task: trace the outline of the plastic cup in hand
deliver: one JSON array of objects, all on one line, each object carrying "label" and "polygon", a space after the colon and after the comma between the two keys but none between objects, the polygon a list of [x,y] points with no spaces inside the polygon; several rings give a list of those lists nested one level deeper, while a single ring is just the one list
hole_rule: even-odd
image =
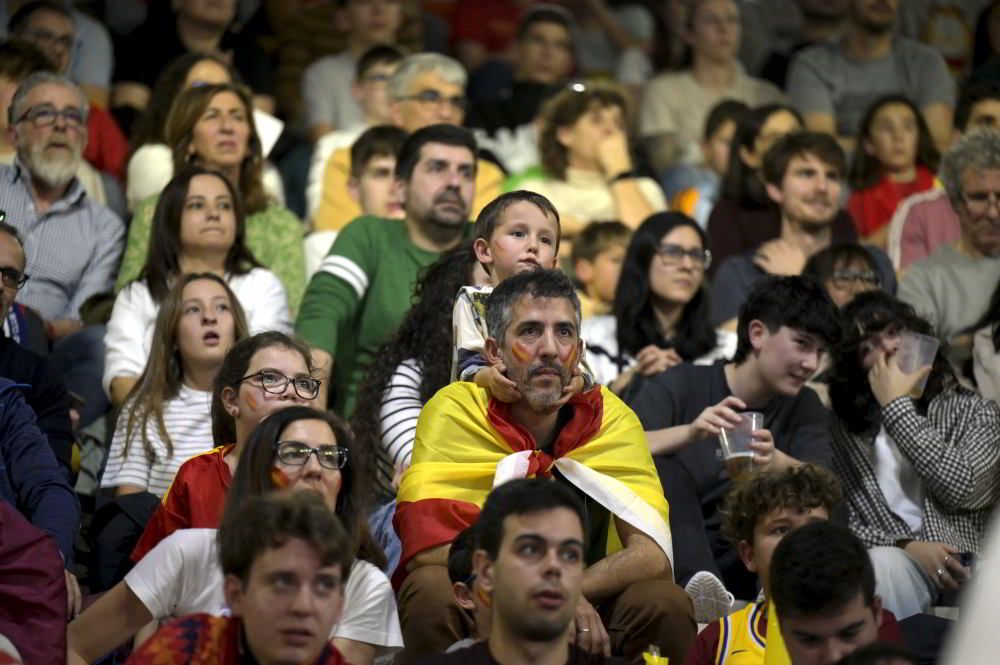
[{"label": "plastic cup in hand", "polygon": [[730,429],[723,429],[719,439],[726,467],[730,478],[734,480],[752,470],[753,452],[750,447],[753,432],[762,428],[763,424],[763,414],[758,412],[744,412],[739,414],[741,422]]},{"label": "plastic cup in hand", "polygon": [[[900,335],[899,347],[896,353],[897,361],[901,371],[907,374],[915,373],[924,367],[933,364],[939,345],[939,339],[929,336],[904,330]],[[917,399],[921,397],[925,388],[928,376],[925,376],[914,388],[910,393],[910,397]]]}]

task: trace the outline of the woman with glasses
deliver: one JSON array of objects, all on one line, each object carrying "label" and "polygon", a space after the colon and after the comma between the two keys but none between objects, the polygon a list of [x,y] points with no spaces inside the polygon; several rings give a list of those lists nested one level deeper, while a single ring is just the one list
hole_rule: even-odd
[{"label": "woman with glasses", "polygon": [[116,496],[149,491],[160,499],[166,493],[180,465],[193,456],[212,448],[211,417],[212,384],[227,352],[234,344],[248,336],[247,323],[239,300],[223,279],[211,273],[197,273],[183,276],[167,294],[161,305],[153,331],[148,363],[132,389],[117,422],[101,484],[104,489],[113,489]]},{"label": "woman with glasses", "polygon": [[[236,190],[246,210],[246,245],[262,265],[275,273],[283,284],[291,310],[295,313],[305,288],[303,230],[298,218],[265,189],[263,176],[264,158],[262,143],[255,125],[250,91],[240,84],[225,82],[199,85],[185,89],[174,99],[165,126],[165,142],[172,150],[172,169],[175,174],[187,165],[196,165],[221,172]],[[157,206],[157,196],[152,196],[139,203],[134,213],[116,286],[118,291],[138,276],[146,259],[151,237],[155,231],[154,211]]]},{"label": "woman with glasses", "polygon": [[635,231],[625,257],[616,291],[612,314],[584,319],[580,336],[587,341],[587,361],[598,382],[621,394],[637,373],[646,376],[658,373],[682,362],[709,364],[720,358],[729,357],[735,349],[735,334],[714,330],[709,321],[708,295],[704,287],[705,273],[713,258],[706,248],[706,236],[695,221],[679,213],[670,212],[652,215]]},{"label": "woman with glasses", "polygon": [[162,502],[151,519],[132,554],[133,561],[138,561],[160,541],[178,529],[217,528],[225,495],[252,431],[266,416],[290,406],[309,404],[319,395],[320,381],[311,377],[314,369],[309,348],[297,339],[276,331],[258,334],[234,344],[227,354],[214,380],[211,410],[213,439],[217,447],[182,464]]},{"label": "woman with glasses", "polygon": [[822,284],[837,307],[842,308],[851,301],[860,293],[879,289],[883,287],[883,282],[879,268],[870,252],[860,245],[852,243],[843,243],[830,246],[810,256],[801,274],[814,277]]},{"label": "woman with glasses", "polygon": [[650,215],[667,208],[665,197],[658,184],[650,178],[641,177],[632,159],[629,142],[628,111],[624,96],[616,88],[605,85],[585,85],[577,83],[556,94],[542,107],[539,149],[544,179],[522,179],[516,188],[534,191],[548,198],[560,212],[562,239],[570,241],[592,221],[618,220],[633,229]]},{"label": "woman with glasses", "polygon": [[106,349],[103,384],[114,405],[121,405],[143,371],[153,343],[153,329],[158,309],[175,281],[182,273],[209,272],[223,277],[243,305],[251,332],[276,329],[290,332],[291,324],[285,291],[276,275],[260,266],[244,242],[246,228],[243,209],[238,193],[223,174],[196,166],[182,169],[168,184],[158,202],[154,216],[154,228],[145,264],[137,279],[118,292],[105,335]]},{"label": "woman with glasses", "polygon": [[[403,646],[393,591],[385,574],[379,570],[385,558],[368,533],[365,518],[370,480],[365,456],[357,454],[349,427],[334,414],[296,405],[277,413],[260,424],[249,437],[246,457],[237,470],[225,502],[227,512],[238,509],[248,498],[274,491],[314,491],[340,518],[353,543],[356,559],[347,576],[343,616],[331,636],[334,644],[351,665],[371,665],[375,657],[391,654]],[[92,663],[151,621],[200,612],[219,615],[226,611],[223,574],[218,559],[215,527],[180,530],[159,544],[117,585],[68,626],[68,664]]]}]

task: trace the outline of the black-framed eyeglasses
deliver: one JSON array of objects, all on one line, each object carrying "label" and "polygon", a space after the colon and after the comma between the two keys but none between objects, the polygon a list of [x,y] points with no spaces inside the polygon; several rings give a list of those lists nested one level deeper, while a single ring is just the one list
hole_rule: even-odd
[{"label": "black-framed eyeglasses", "polygon": [[435,90],[425,90],[416,94],[399,98],[402,101],[414,101],[422,105],[429,106],[439,106],[443,104],[447,104],[451,106],[456,110],[465,111],[468,105],[468,98],[464,96],[456,96],[446,97]]},{"label": "black-framed eyeglasses", "polygon": [[833,271],[832,281],[835,287],[842,290],[845,290],[857,284],[878,289],[881,285],[881,278],[878,272],[872,271],[862,271],[847,269]]},{"label": "black-framed eyeglasses", "polygon": [[40,28],[28,29],[24,34],[27,39],[42,43],[48,45],[53,45],[68,49],[72,48],[74,40],[73,34],[67,34],[59,35],[48,30]]},{"label": "black-framed eyeglasses", "polygon": [[1000,192],[989,192],[981,191],[979,192],[963,193],[962,198],[969,212],[973,214],[985,214],[993,204],[997,205],[998,210],[1000,210]]},{"label": "black-framed eyeglasses", "polygon": [[50,105],[42,105],[40,106],[31,107],[15,122],[19,123],[29,119],[36,127],[47,127],[55,124],[57,118],[62,118],[67,127],[78,128],[85,122],[85,117],[83,112],[80,108],[71,107],[59,110]]},{"label": "black-framed eyeglasses", "polygon": [[690,258],[694,264],[706,270],[711,264],[711,252],[706,249],[686,249],[678,245],[669,243],[663,243],[658,246],[656,252],[663,262],[668,265],[679,265],[685,257]]},{"label": "black-framed eyeglasses", "polygon": [[335,445],[324,445],[313,447],[304,442],[289,440],[274,443],[274,448],[278,460],[289,466],[303,466],[308,463],[310,456],[315,454],[320,465],[331,470],[339,470],[347,466],[349,459],[349,450]]},{"label": "black-framed eyeglasses", "polygon": [[259,377],[263,391],[273,394],[282,394],[290,381],[297,395],[304,399],[314,399],[318,394],[321,381],[310,377],[300,377],[290,378],[275,370],[264,369],[253,373],[240,379],[236,384]]},{"label": "black-framed eyeglasses", "polygon": [[28,281],[29,277],[28,275],[13,268],[0,268],[0,278],[2,278],[2,283],[6,288],[19,289]]}]

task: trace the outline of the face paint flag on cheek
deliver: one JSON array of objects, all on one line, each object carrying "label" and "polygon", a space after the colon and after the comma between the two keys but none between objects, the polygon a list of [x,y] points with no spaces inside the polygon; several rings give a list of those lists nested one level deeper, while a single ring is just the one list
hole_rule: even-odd
[{"label": "face paint flag on cheek", "polygon": [[517,361],[523,363],[528,362],[531,358],[530,352],[519,342],[514,342],[512,346],[512,353]]}]

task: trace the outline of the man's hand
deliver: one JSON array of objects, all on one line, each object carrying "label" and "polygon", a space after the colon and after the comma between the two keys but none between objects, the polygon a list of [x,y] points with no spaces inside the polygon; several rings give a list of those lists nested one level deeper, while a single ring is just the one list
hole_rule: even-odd
[{"label": "man's hand", "polygon": [[63,319],[61,320],[55,320],[46,322],[46,330],[50,339],[56,341],[68,336],[80,330],[84,327],[82,322],[74,320]]},{"label": "man's hand", "polygon": [[599,165],[605,178],[609,179],[629,171],[633,168],[627,136],[624,131],[616,130],[599,141],[596,147],[596,154]]},{"label": "man's hand", "polygon": [[82,609],[82,595],[76,576],[67,570],[64,570],[66,586],[67,588],[68,618],[72,619],[79,615]]},{"label": "man's hand", "polygon": [[786,240],[776,239],[764,243],[756,251],[754,257],[754,264],[768,274],[790,276],[801,274],[807,260],[806,254]]},{"label": "man's hand", "polygon": [[952,591],[958,590],[960,586],[970,575],[970,570],[961,565],[958,559],[959,551],[956,547],[940,542],[927,542],[914,540],[909,542],[902,548],[918,562],[928,576],[939,590]]},{"label": "man's hand", "polygon": [[574,618],[570,625],[570,641],[575,643],[580,648],[590,653],[599,653],[609,657],[611,653],[610,648],[610,639],[596,609],[581,595]]},{"label": "man's hand", "polygon": [[504,364],[500,363],[481,369],[475,374],[474,381],[477,386],[487,389],[493,397],[503,402],[512,403],[521,399],[521,395],[515,383],[504,375],[506,368]]},{"label": "man's hand", "polygon": [[683,359],[679,355],[674,348],[664,349],[651,344],[640,350],[636,357],[637,365],[637,370],[641,375],[646,376],[657,374],[679,364],[683,363]]},{"label": "man's hand", "polygon": [[716,405],[705,408],[695,421],[689,425],[689,433],[688,442],[693,443],[714,436],[720,436],[722,429],[731,429],[740,424],[741,418],[736,409],[742,410],[746,408],[745,402],[734,396],[729,396]]},{"label": "man's hand", "polygon": [[880,353],[868,374],[868,380],[873,393],[880,406],[884,407],[899,397],[909,395],[931,370],[931,365],[926,366],[911,374],[904,373],[899,367],[897,356],[887,357],[886,353]]}]

